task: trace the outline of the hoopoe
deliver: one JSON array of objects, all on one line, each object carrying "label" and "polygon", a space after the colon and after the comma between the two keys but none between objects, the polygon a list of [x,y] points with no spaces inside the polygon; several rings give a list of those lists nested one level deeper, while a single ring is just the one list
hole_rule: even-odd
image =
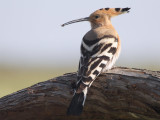
[{"label": "hoopoe", "polygon": [[98,77],[98,75],[111,69],[115,62],[119,56],[121,48],[121,43],[118,34],[114,28],[111,23],[111,18],[118,15],[125,13],[128,13],[130,8],[105,8],[94,11],[89,17],[88,17],[71,21],[66,23],[61,26],[63,26],[74,23],[84,21],[89,21],[91,24],[91,30],[85,34],[85,35],[82,40],[81,47],[81,54],[78,71],[77,76],[77,82],[75,91],[71,102],[67,111],[68,116],[69,115],[80,115],[82,112],[86,97],[88,89],[92,84],[94,80]]}]

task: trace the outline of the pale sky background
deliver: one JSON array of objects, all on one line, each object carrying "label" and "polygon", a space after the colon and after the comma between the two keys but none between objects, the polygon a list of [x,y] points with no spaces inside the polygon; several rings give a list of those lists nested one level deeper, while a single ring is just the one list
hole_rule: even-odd
[{"label": "pale sky background", "polygon": [[39,66],[48,67],[48,66],[53,68],[63,66],[67,67],[78,66],[78,64],[80,53],[80,46],[81,40],[85,33],[90,30],[90,24],[87,22],[83,22],[75,24],[70,25],[63,28],[60,25],[71,20],[86,17],[96,10],[102,8],[111,7],[131,7],[130,13],[115,17],[112,20],[113,25],[119,34],[122,44],[122,49],[120,57],[116,65],[134,67],[138,68],[145,67],[144,65],[147,65],[146,69],[152,67],[160,68],[160,9],[160,0],[0,0],[0,66],[19,66],[28,67]]}]

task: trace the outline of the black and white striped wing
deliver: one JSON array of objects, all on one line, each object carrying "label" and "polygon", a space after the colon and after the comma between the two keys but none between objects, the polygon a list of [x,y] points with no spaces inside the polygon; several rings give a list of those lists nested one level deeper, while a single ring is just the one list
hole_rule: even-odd
[{"label": "black and white striped wing", "polygon": [[109,66],[112,64],[113,58],[116,52],[118,44],[116,38],[112,36],[104,36],[103,38],[90,41],[88,40],[83,39],[83,41],[81,47],[81,56],[79,65],[78,76],[77,74],[78,79],[77,86],[73,97],[67,112],[68,115],[72,114],[73,115],[80,115],[82,112],[86,97],[88,89],[88,87],[90,87],[92,83],[102,71],[104,68]]},{"label": "black and white striped wing", "polygon": [[[78,82],[79,84],[82,83],[85,85],[90,86],[92,83],[96,78],[102,71],[112,60],[114,55],[115,55],[118,45],[117,38],[116,38],[113,36],[104,36],[103,38],[94,40],[93,41],[85,40],[84,38],[81,47],[81,56],[79,65],[78,76]],[[79,88],[79,90],[83,90],[83,88]]]}]

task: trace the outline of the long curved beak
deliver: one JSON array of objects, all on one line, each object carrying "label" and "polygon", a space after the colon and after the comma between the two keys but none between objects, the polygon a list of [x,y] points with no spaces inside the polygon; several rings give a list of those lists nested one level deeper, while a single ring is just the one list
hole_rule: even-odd
[{"label": "long curved beak", "polygon": [[85,17],[85,18],[78,19],[70,21],[61,25],[63,27],[66,25],[72,24],[73,23],[85,21],[89,21],[89,17]]}]

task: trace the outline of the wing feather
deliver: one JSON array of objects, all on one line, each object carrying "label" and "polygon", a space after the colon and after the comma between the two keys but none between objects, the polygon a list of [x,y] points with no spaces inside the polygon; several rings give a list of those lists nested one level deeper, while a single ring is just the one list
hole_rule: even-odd
[{"label": "wing feather", "polygon": [[[79,86],[78,84],[77,89],[79,92],[82,91],[85,85],[88,86],[90,86],[92,83],[102,71],[106,66],[108,62],[112,60],[113,57],[116,52],[118,44],[117,42],[117,38],[112,36],[108,37],[104,37],[100,40],[95,40],[98,42],[96,43],[95,41],[90,44],[89,43],[89,41],[85,40],[85,42],[82,41],[81,48],[81,56],[79,64],[78,76],[78,80]],[[80,83],[83,83],[83,85],[80,85]],[[88,43],[89,45],[87,46]],[[81,91],[80,89],[81,87]]]}]

